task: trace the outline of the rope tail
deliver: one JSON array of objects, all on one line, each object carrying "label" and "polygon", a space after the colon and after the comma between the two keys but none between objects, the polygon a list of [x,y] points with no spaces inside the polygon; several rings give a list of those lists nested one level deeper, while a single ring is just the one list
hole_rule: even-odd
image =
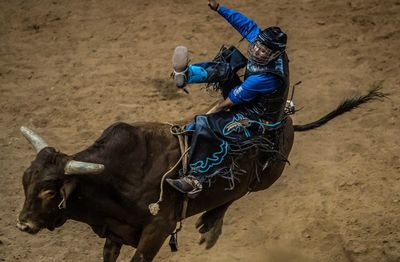
[{"label": "rope tail", "polygon": [[362,104],[375,100],[381,100],[389,95],[388,94],[381,92],[382,86],[381,88],[381,83],[377,83],[366,95],[361,95],[352,97],[345,100],[334,110],[329,113],[318,120],[307,124],[301,125],[294,125],[294,131],[300,132],[305,131],[311,130],[319,127],[323,125],[340,115],[350,111],[355,108]]},{"label": "rope tail", "polygon": [[160,187],[160,193],[158,201],[154,203],[149,204],[148,208],[149,208],[150,213],[153,215],[157,215],[160,209],[159,204],[163,199],[163,194],[164,190],[163,189],[163,185],[165,180],[168,175],[174,171],[181,162],[183,158],[187,153],[190,149],[190,146],[181,156],[174,166],[167,171],[162,177]]},{"label": "rope tail", "polygon": [[[183,169],[184,173],[186,173],[187,161],[187,154],[191,148],[188,145],[188,139],[187,135],[188,131],[181,127],[170,123],[164,123],[170,126],[170,131],[173,135],[178,137],[181,154],[180,158],[178,160],[173,167],[168,170],[162,177],[160,185],[160,193],[158,201],[154,203],[150,203],[148,206],[149,211],[153,216],[157,215],[160,210],[160,206],[159,204],[163,199],[163,192],[164,194],[163,185],[165,180],[178,166],[182,161]],[[185,206],[182,212],[186,215],[186,210]],[[184,202],[184,206],[187,205],[186,200]],[[182,215],[182,219],[184,218]]]}]

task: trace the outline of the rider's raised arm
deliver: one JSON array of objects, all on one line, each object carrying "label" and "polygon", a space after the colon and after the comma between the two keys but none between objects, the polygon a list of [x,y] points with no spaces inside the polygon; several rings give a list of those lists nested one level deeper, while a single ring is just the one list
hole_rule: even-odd
[{"label": "rider's raised arm", "polygon": [[234,10],[233,10],[221,5],[218,6],[217,12],[227,20],[244,38],[250,42],[254,41],[258,35],[260,31],[260,29],[256,23],[247,17],[240,13]]}]

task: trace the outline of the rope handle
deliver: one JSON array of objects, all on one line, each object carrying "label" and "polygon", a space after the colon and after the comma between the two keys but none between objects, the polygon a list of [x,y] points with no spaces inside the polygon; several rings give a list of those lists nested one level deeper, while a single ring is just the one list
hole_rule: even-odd
[{"label": "rope handle", "polygon": [[[185,172],[186,170],[187,158],[186,156],[191,147],[188,147],[188,140],[187,136],[183,136],[189,132],[180,126],[167,122],[164,124],[170,125],[170,131],[173,135],[178,137],[180,147],[181,155],[181,156],[174,166],[165,173],[162,177],[160,187],[160,195],[158,201],[154,203],[149,204],[148,208],[150,212],[153,216],[157,215],[160,209],[159,203],[162,202],[163,190],[163,186],[165,179],[179,164],[179,163],[183,162],[183,168]],[[181,219],[184,219],[186,215],[187,203],[187,201],[185,200],[182,217]]]},{"label": "rope handle", "polygon": [[166,178],[180,163],[185,155],[187,154],[190,149],[190,146],[181,156],[174,166],[165,173],[162,177],[160,187],[160,195],[158,201],[154,203],[149,204],[148,208],[149,208],[150,213],[155,216],[156,215],[157,215],[160,209],[159,204],[163,199],[163,185]]}]

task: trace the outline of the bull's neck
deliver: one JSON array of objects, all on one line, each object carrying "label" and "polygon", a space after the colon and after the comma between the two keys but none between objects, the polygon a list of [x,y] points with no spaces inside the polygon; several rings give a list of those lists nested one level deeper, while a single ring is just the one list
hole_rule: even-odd
[{"label": "bull's neck", "polygon": [[76,175],[70,179],[75,179],[76,185],[75,191],[71,195],[71,197],[67,200],[65,212],[67,218],[89,224],[95,233],[101,237],[105,237],[121,243],[136,247],[139,240],[143,218],[135,214],[137,209],[136,204],[128,203],[120,194],[115,192],[110,184],[103,178],[92,175]]},{"label": "bull's neck", "polygon": [[117,203],[118,196],[110,190],[110,187],[102,176],[88,175],[76,175],[69,178],[74,179],[76,183],[76,187],[66,201],[66,208],[65,213],[67,218],[87,223],[93,225],[104,224],[107,217],[112,218],[118,216],[126,217],[124,216],[127,212]]}]

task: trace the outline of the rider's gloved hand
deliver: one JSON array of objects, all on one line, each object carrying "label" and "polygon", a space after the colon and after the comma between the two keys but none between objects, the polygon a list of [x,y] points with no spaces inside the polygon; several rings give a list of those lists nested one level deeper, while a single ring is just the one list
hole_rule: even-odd
[{"label": "rider's gloved hand", "polygon": [[219,6],[219,2],[215,0],[208,0],[208,5],[210,8],[211,9],[215,11],[217,11]]}]

